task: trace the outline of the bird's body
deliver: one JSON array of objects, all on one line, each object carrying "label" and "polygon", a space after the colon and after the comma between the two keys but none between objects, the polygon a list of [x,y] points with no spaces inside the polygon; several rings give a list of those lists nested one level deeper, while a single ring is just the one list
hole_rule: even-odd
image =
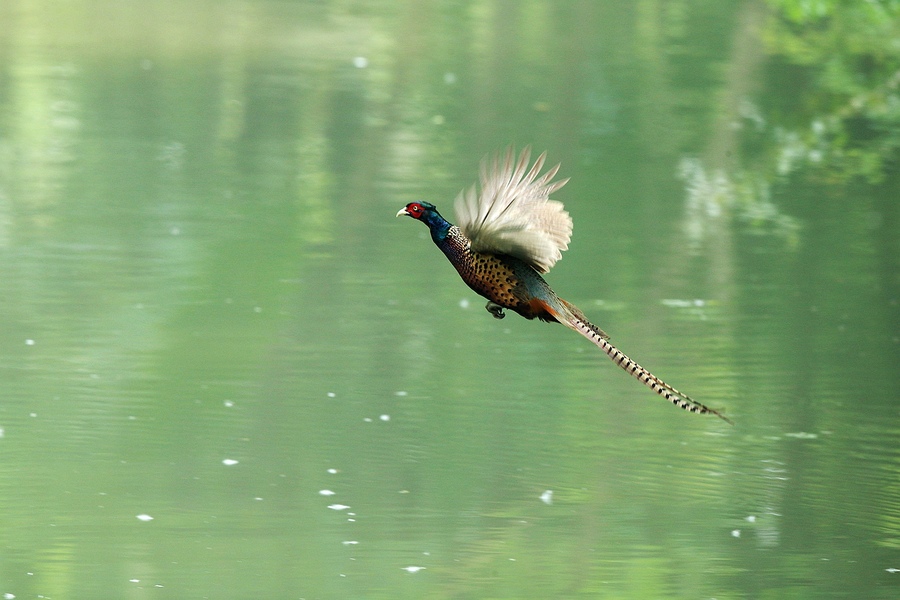
[{"label": "bird's body", "polygon": [[445,239],[437,245],[445,254],[456,269],[465,283],[477,293],[501,308],[510,309],[528,319],[539,318],[543,320],[554,320],[546,311],[535,305],[534,299],[555,296],[546,281],[530,266],[521,260],[508,255],[485,253],[472,250],[470,241],[457,226],[451,226]]},{"label": "bird's body", "polygon": [[729,422],[726,417],[673,388],[628,357],[609,342],[609,336],[590,322],[578,308],[557,296],[540,274],[552,267],[567,247],[572,229],[572,221],[559,202],[549,199],[549,194],[561,187],[567,180],[550,183],[559,166],[536,178],[544,162],[542,154],[529,171],[529,149],[523,151],[514,167],[514,154],[510,148],[502,164],[497,156],[489,168],[487,161],[482,164],[481,193],[477,195],[474,187],[458,196],[456,203],[458,226],[450,223],[440,215],[434,206],[426,202],[412,202],[396,214],[407,215],[423,222],[429,227],[433,241],[454,266],[465,283],[474,291],[489,300],[486,309],[499,319],[504,317],[504,309],[509,309],[526,318],[560,323],[578,332],[603,350],[618,365],[675,405],[692,412],[714,414]]}]

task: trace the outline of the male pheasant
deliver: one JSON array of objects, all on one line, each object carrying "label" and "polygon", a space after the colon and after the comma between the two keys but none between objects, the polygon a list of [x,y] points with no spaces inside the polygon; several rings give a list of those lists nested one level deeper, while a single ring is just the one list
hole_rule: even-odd
[{"label": "male pheasant", "polygon": [[481,190],[479,195],[474,186],[458,195],[454,203],[458,225],[452,225],[428,202],[411,202],[399,211],[396,216],[407,215],[429,226],[433,241],[452,263],[465,283],[478,294],[488,299],[486,308],[496,318],[503,319],[507,308],[526,318],[560,323],[578,332],[599,347],[619,366],[676,406],[691,412],[715,414],[729,423],[733,423],[719,412],[700,403],[669,385],[617,349],[604,331],[592,324],[576,306],[558,297],[542,277],[562,256],[560,252],[567,249],[572,230],[572,220],[561,203],[550,199],[549,195],[562,187],[569,179],[551,182],[559,167],[555,166],[539,177],[547,153],[541,154],[529,170],[530,148],[523,149],[517,160],[511,147],[502,158],[498,153],[489,163],[486,158],[481,164]]}]

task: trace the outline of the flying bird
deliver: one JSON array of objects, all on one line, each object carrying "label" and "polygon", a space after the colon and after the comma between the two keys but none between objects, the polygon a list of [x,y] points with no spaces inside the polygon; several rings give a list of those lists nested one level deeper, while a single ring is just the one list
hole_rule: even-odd
[{"label": "flying bird", "polygon": [[410,203],[396,213],[421,221],[428,227],[433,241],[446,256],[469,287],[488,300],[486,308],[497,320],[505,317],[505,310],[511,310],[526,318],[559,323],[579,333],[604,351],[617,365],[676,406],[690,412],[713,414],[732,424],[730,419],[674,388],[628,357],[610,342],[607,334],[589,321],[577,307],[556,295],[542,276],[560,259],[570,240],[573,224],[562,203],[548,197],[567,183],[568,179],[553,181],[560,164],[539,175],[546,159],[546,153],[541,154],[530,168],[530,148],[526,147],[516,159],[513,148],[481,162],[480,193],[474,186],[459,193],[455,201],[456,226],[442,217],[433,204],[423,201]]}]

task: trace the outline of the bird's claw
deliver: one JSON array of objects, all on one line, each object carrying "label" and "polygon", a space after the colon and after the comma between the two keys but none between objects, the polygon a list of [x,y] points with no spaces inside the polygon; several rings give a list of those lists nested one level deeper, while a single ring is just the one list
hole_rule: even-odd
[{"label": "bird's claw", "polygon": [[499,319],[503,319],[505,316],[504,309],[502,306],[491,301],[486,304],[486,310],[491,313],[494,318]]}]

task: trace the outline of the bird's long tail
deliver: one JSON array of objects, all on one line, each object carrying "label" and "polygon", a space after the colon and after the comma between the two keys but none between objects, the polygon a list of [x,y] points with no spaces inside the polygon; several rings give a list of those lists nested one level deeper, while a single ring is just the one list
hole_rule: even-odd
[{"label": "bird's long tail", "polygon": [[578,332],[596,345],[606,353],[611,360],[655,392],[678,407],[693,413],[704,414],[713,414],[733,425],[732,421],[717,410],[708,407],[666,383],[623,353],[609,341],[609,336],[599,328],[588,321],[580,310],[570,303],[559,298],[566,311],[560,311],[548,306],[548,311],[556,317],[559,322]]}]

